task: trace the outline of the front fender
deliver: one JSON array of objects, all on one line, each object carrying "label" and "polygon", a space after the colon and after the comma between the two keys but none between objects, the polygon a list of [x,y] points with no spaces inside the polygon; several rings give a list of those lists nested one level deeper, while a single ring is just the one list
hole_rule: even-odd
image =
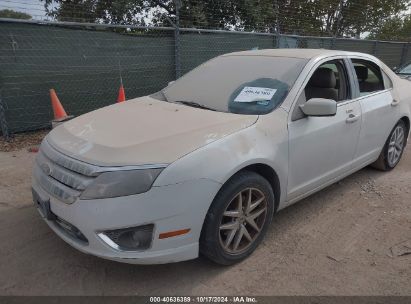
[{"label": "front fender", "polygon": [[271,113],[260,117],[258,121],[253,125],[223,138],[190,153],[171,164],[163,171],[153,185],[158,186],[184,182],[186,181],[204,178],[212,180],[222,185],[237,172],[250,165],[257,164],[264,164],[269,166],[274,169],[279,178],[281,191],[281,197],[283,201],[286,197],[285,193],[287,184],[288,172],[288,149],[287,112],[281,109],[278,109]]}]

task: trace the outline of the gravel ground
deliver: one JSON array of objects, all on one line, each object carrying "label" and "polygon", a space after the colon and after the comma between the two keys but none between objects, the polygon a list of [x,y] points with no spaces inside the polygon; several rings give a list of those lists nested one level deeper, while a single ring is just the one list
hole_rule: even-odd
[{"label": "gravel ground", "polygon": [[129,265],[104,260],[78,252],[56,236],[41,219],[31,202],[30,182],[32,165],[36,153],[27,153],[27,149],[11,152],[0,152],[0,258],[0,295],[217,295],[411,295],[411,175],[411,145],[409,145],[403,159],[394,171],[386,173],[366,168],[332,186],[280,212],[275,217],[264,242],[250,258],[239,264],[231,267],[220,267],[203,258],[175,264],[148,266]]},{"label": "gravel ground", "polygon": [[19,150],[24,148],[28,149],[37,147],[41,142],[44,137],[50,130],[42,130],[38,131],[30,132],[18,134],[13,135],[11,139],[7,141],[3,140],[3,138],[0,138],[0,152],[10,152]]}]

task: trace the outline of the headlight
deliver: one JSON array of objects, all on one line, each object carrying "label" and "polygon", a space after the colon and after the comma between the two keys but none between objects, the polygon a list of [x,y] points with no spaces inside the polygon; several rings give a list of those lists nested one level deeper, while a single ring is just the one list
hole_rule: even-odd
[{"label": "headlight", "polygon": [[93,183],[86,188],[80,197],[82,199],[89,199],[110,198],[131,195],[146,192],[150,189],[155,180],[164,168],[156,168],[152,169],[143,169],[105,172],[103,172],[93,182]]}]

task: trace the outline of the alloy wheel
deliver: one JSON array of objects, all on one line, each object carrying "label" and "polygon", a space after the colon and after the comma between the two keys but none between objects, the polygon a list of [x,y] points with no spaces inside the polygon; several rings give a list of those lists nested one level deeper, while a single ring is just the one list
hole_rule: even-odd
[{"label": "alloy wheel", "polygon": [[400,125],[398,125],[394,130],[390,138],[388,149],[388,159],[387,159],[390,166],[393,167],[397,164],[401,156],[404,146],[405,139],[405,135],[404,128]]},{"label": "alloy wheel", "polygon": [[255,188],[245,188],[235,195],[228,205],[224,213],[223,214],[219,228],[219,236],[220,244],[225,251],[230,254],[239,254],[243,252],[252,245],[260,234],[264,225],[267,215],[267,199],[263,192]]}]

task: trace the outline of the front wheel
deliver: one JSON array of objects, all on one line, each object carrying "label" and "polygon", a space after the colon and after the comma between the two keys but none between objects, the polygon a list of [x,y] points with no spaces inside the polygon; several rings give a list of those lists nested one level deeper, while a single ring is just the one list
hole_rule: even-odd
[{"label": "front wheel", "polygon": [[200,241],[200,252],[207,257],[217,263],[224,265],[230,265],[238,262],[249,256],[256,248],[262,240],[272,219],[274,208],[274,195],[271,186],[267,180],[256,173],[246,171],[239,173],[230,179],[223,187],[217,195],[212,204],[209,210],[205,220]]},{"label": "front wheel", "polygon": [[383,171],[389,171],[395,168],[399,162],[404,151],[406,145],[407,135],[407,128],[404,122],[400,120],[391,132],[378,159],[372,166]]}]

